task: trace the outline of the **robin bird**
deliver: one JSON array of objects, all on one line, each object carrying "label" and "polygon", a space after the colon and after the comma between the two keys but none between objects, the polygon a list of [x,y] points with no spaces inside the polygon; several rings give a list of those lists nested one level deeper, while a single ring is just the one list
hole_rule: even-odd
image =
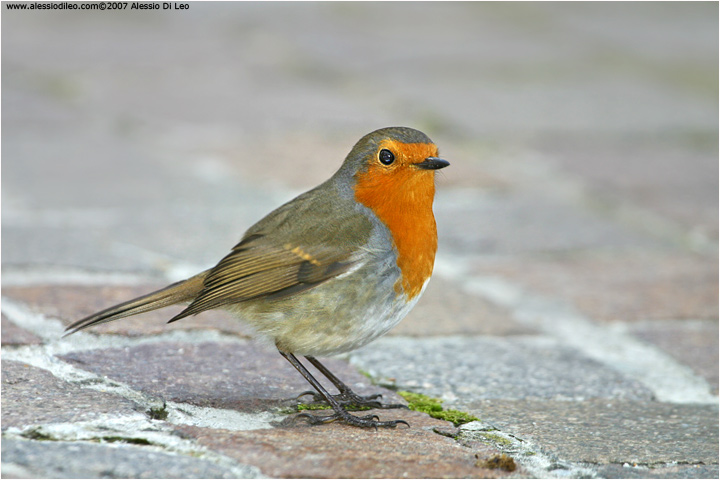
[{"label": "robin bird", "polygon": [[[288,360],[334,410],[333,415],[321,416],[299,413],[313,425],[337,421],[361,427],[394,427],[403,420],[381,421],[373,415],[359,417],[348,413],[346,407],[397,408],[403,405],[385,405],[376,400],[380,395],[362,397],[356,394],[315,358],[354,350],[383,335],[402,320],[418,301],[432,274],[437,246],[436,225],[432,208],[435,191],[435,171],[450,164],[439,157],[437,146],[423,133],[412,128],[390,127],[377,130],[361,138],[349,153],[339,170],[327,181],[281,206],[249,228],[237,245],[214,267],[157,291],[106,309],[74,323],[67,328],[66,336],[85,328],[176,304],[188,304],[186,308],[170,319],[168,323],[211,309],[224,308],[251,326],[257,334],[273,341],[281,355]],[[303,356],[340,391],[332,396],[296,357]]]}]

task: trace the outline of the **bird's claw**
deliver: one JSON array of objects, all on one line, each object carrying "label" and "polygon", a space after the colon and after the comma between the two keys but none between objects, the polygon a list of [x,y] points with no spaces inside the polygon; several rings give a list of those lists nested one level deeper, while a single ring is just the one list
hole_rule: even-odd
[{"label": "bird's claw", "polygon": [[295,400],[299,400],[304,396],[310,395],[313,397],[313,401],[316,402],[324,401],[324,399],[314,391],[312,390],[308,390],[299,394],[295,399]]},{"label": "bird's claw", "polygon": [[337,411],[331,415],[322,416],[318,415],[314,415],[307,413],[301,413],[296,415],[293,420],[293,423],[302,418],[308,421],[309,425],[320,425],[330,423],[338,420],[349,425],[368,428],[376,428],[380,427],[389,428],[394,428],[399,424],[404,424],[409,427],[409,425],[406,421],[402,420],[380,421],[378,416],[373,414],[360,417],[355,416],[343,411],[343,412]]}]

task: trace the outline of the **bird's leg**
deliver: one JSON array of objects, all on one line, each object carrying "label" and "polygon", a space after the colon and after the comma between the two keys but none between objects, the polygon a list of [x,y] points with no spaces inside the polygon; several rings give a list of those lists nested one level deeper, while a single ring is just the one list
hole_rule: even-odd
[{"label": "bird's leg", "polygon": [[362,427],[394,427],[401,423],[410,426],[403,420],[379,421],[378,417],[374,415],[369,415],[361,417],[352,415],[331,395],[326,390],[311,374],[293,354],[280,351],[280,354],[292,364],[298,371],[318,392],[323,398],[333,409],[335,413],[331,415],[323,416],[319,416],[306,413],[300,413],[295,418],[304,418],[308,420],[310,424],[315,425],[329,423],[338,420],[342,421],[347,424]]},{"label": "bird's leg", "polygon": [[[398,404],[383,404],[378,399],[383,395],[377,394],[366,396],[362,396],[355,393],[343,382],[313,356],[304,357],[321,372],[338,390],[339,394],[332,396],[337,402],[346,407],[364,407],[381,409],[408,408],[406,405]],[[311,391],[305,392],[301,395],[312,394],[314,401],[319,402],[324,401],[323,397]]]}]

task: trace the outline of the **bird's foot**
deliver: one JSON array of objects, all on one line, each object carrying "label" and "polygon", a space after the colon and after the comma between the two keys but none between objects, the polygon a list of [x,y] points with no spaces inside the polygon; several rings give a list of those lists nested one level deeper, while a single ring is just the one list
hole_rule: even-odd
[{"label": "bird's foot", "polygon": [[[334,400],[344,407],[352,409],[392,409],[401,408],[408,409],[407,405],[399,404],[384,404],[377,400],[383,396],[379,394],[364,396],[359,395],[350,390],[344,390],[337,394],[332,396]],[[320,395],[313,391],[305,391],[298,396],[297,399],[310,394],[314,403],[318,403],[328,405],[328,402]]]},{"label": "bird's foot", "polygon": [[310,425],[321,425],[337,421],[350,425],[367,428],[373,428],[377,429],[379,427],[394,428],[399,424],[404,424],[409,427],[409,425],[406,421],[402,420],[380,421],[378,416],[374,415],[368,415],[360,417],[352,415],[344,410],[337,410],[331,415],[322,416],[305,413],[300,413],[293,418],[293,423],[300,419],[306,419]]}]

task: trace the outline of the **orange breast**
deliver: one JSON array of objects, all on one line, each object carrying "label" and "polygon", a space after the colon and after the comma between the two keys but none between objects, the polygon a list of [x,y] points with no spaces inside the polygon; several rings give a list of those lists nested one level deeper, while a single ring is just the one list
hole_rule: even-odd
[{"label": "orange breast", "polygon": [[[417,296],[432,273],[437,245],[436,225],[432,209],[435,190],[433,171],[422,170],[412,166],[408,160],[389,170],[378,164],[369,165],[368,170],[356,175],[355,197],[357,201],[371,209],[390,230],[398,256],[397,263],[403,276],[395,287],[398,292],[402,289],[410,299]],[[407,153],[407,158],[415,158],[419,161],[430,156],[437,156],[437,148],[431,144],[402,144],[403,151]]]}]

